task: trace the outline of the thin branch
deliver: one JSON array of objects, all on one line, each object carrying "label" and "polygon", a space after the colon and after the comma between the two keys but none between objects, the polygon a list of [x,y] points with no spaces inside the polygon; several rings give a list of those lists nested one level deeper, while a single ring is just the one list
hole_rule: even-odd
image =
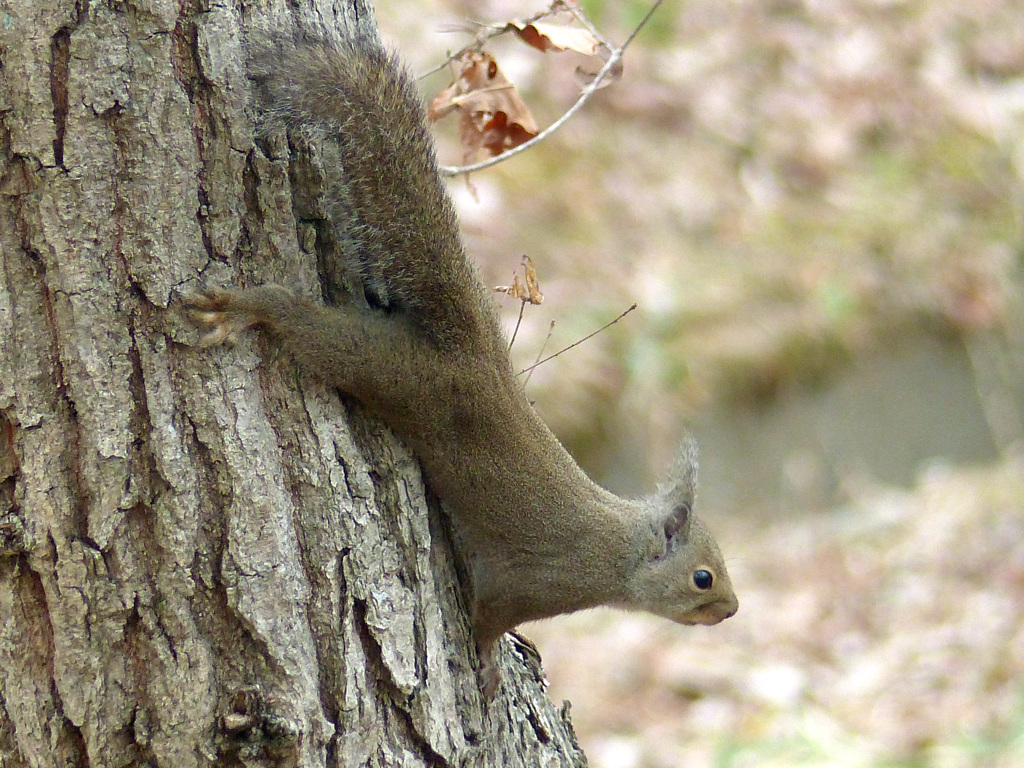
[{"label": "thin branch", "polygon": [[526,299],[521,299],[521,305],[517,321],[509,343],[508,348],[511,350],[514,343],[523,318],[527,301]]},{"label": "thin branch", "polygon": [[642,29],[661,5],[664,0],[656,0],[656,1],[620,47],[619,50],[624,52],[626,48],[630,45]]},{"label": "thin branch", "polygon": [[[479,51],[488,40],[506,34],[512,30],[512,23],[497,24],[482,22],[473,22],[480,28],[474,35],[474,40],[457,51],[449,54],[446,61],[419,75],[417,79],[423,79],[441,70],[470,51]],[[533,24],[545,18],[571,9],[561,0],[555,0],[548,8],[538,12],[518,23],[525,25]],[[471,31],[469,28],[457,26],[441,31]]]},{"label": "thin branch", "polygon": [[603,82],[619,63],[625,51],[664,0],[656,0],[642,20],[622,44],[613,50],[608,60],[597,74],[594,79],[583,91],[575,103],[557,120],[530,140],[514,148],[480,162],[465,166],[443,166],[439,169],[441,176],[453,176],[467,174],[488,168],[504,161],[540,143],[559,129],[575,115],[600,87]]},{"label": "thin branch", "polygon": [[[610,43],[600,32],[578,5],[565,4],[566,10],[598,40],[603,45],[610,50],[614,47]],[[642,26],[646,23],[646,19],[639,24]]]},{"label": "thin branch", "polygon": [[637,304],[635,303],[614,319],[598,329],[570,345],[522,370],[518,372],[518,375],[531,371],[535,368],[564,353],[578,346],[618,322],[631,312],[637,308]]},{"label": "thin branch", "polygon": [[539,363],[541,356],[551,339],[554,326],[555,328],[555,320],[551,320],[546,338],[539,349],[534,364],[528,369],[528,374],[523,383],[524,389],[529,382],[533,374],[533,371]]}]

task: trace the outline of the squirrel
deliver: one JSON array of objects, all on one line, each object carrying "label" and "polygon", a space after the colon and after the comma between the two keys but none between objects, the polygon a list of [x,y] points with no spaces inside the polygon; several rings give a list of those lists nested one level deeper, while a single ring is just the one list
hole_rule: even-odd
[{"label": "squirrel", "polygon": [[418,92],[401,62],[378,41],[306,32],[289,37],[279,34],[249,46],[249,72],[264,121],[314,136],[329,166],[325,182],[330,224],[358,274],[369,302],[343,301],[327,306],[277,285],[208,291],[185,298],[190,316],[204,331],[205,346],[231,340],[251,326],[269,335],[305,369],[357,400],[401,437],[421,463],[427,484],[446,506],[472,581],[471,625],[488,688],[496,687],[495,642],[520,623],[603,605],[652,613],[682,624],[715,624],[733,615],[739,607],[719,547],[703,521],[693,514],[697,471],[695,442],[685,440],[668,483],[647,499],[630,500],[617,497],[590,479],[539,417],[514,374],[494,301],[464,252],[454,208],[441,179]]}]

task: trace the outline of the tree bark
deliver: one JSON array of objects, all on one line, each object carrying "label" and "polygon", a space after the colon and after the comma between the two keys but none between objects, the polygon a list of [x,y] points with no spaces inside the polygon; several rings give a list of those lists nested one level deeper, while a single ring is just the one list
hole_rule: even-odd
[{"label": "tree bark", "polygon": [[191,2],[11,0],[0,8],[0,164],[0,767],[77,765],[540,766],[585,764],[566,716],[545,697],[539,667],[523,646],[504,639],[501,656],[504,681],[494,702],[485,702],[478,684],[454,558],[442,513],[424,488],[415,460],[392,436],[252,334],[233,348],[199,349],[196,332],[175,308],[178,296],[210,286],[280,282],[320,296],[337,281],[317,196],[316,150],[275,138],[254,142],[242,42],[245,25],[325,24],[343,34],[376,34],[371,7],[357,0],[317,0],[258,9]]}]

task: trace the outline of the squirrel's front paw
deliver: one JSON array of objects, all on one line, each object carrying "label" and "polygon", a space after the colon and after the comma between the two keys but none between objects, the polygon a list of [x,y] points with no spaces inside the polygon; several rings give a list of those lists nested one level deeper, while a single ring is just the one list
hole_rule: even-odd
[{"label": "squirrel's front paw", "polygon": [[207,290],[200,294],[191,295],[184,298],[184,305],[189,318],[204,332],[200,340],[201,346],[211,346],[223,343],[233,344],[237,339],[239,333],[259,323],[258,317],[240,305],[238,298],[242,292],[229,290]]}]

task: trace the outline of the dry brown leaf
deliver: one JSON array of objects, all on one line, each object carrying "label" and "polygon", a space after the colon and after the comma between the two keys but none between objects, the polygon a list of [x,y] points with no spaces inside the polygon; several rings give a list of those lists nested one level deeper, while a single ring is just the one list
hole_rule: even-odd
[{"label": "dry brown leaf", "polygon": [[540,305],[544,299],[543,293],[541,292],[535,268],[531,259],[524,255],[522,263],[524,268],[525,282],[521,281],[518,274],[514,274],[513,283],[509,286],[496,286],[494,291],[505,293],[511,297],[518,298],[525,303]]},{"label": "dry brown leaf", "polygon": [[528,300],[533,304],[538,305],[542,303],[544,299],[543,293],[541,292],[535,268],[532,261],[529,256],[523,255],[523,262],[526,284],[528,291]]},{"label": "dry brown leaf", "polygon": [[[551,51],[559,52],[569,50],[600,59],[602,63],[607,62],[612,53],[609,47],[591,32],[584,28],[547,23],[532,23],[524,24],[512,22],[507,25],[526,43],[544,52]],[[602,88],[620,79],[624,71],[621,58],[609,72],[598,87]],[[581,88],[588,86],[597,77],[597,71],[591,72],[579,66],[574,73]]]},{"label": "dry brown leaf", "polygon": [[572,50],[588,56],[599,56],[607,60],[609,53],[607,46],[603,43],[587,29],[547,23],[538,23],[520,24],[513,22],[508,24],[524,42],[544,52],[551,50],[558,52]]},{"label": "dry brown leaf", "polygon": [[483,52],[467,52],[459,61],[459,73],[454,83],[439,93],[432,102],[428,111],[428,119],[435,121],[457,110],[460,116],[458,132],[467,160],[472,158],[483,148],[493,156],[520,145],[537,135],[538,128],[529,110],[518,94],[513,84],[502,73],[493,57]]}]

